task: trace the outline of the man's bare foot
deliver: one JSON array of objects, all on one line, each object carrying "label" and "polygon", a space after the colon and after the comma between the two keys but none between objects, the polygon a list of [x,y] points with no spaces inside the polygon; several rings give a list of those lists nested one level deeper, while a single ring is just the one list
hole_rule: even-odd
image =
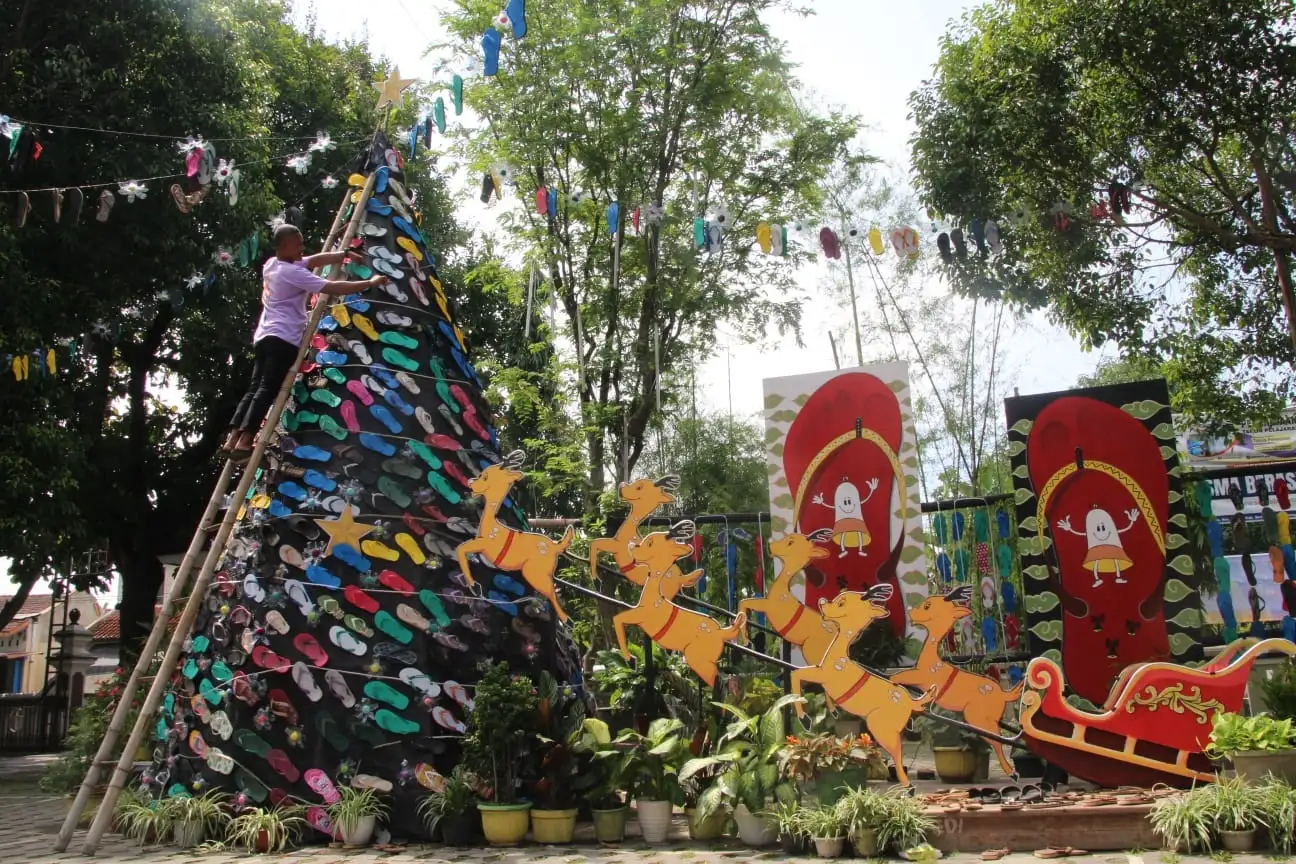
[{"label": "man's bare foot", "polygon": [[234,445],[229,452],[230,459],[237,463],[244,463],[249,459],[255,447],[256,432],[242,431],[234,441]]},{"label": "man's bare foot", "polygon": [[229,434],[220,449],[227,454],[231,452],[236,448],[242,433],[238,430],[230,430]]}]

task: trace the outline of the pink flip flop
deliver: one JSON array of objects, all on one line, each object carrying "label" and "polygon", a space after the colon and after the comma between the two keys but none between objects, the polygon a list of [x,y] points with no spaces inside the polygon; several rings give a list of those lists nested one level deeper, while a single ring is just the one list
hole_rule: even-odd
[{"label": "pink flip flop", "polygon": [[317,768],[310,768],[303,774],[306,785],[323,799],[326,804],[331,804],[340,800],[340,795],[328,776],[321,770]]},{"label": "pink flip flop", "polygon": [[315,666],[326,666],[328,661],[328,655],[314,636],[308,633],[300,633],[293,640],[294,647]]},{"label": "pink flip flop", "polygon": [[343,400],[340,409],[340,413],[347,428],[351,433],[359,433],[361,428],[358,422],[357,413],[354,403],[349,400]]},{"label": "pink flip flop", "polygon": [[356,585],[348,585],[344,590],[344,597],[348,603],[365,612],[371,614],[377,613],[380,607],[377,601],[375,600]]},{"label": "pink flip flop", "polygon": [[300,772],[289,759],[286,753],[278,749],[273,749],[266,754],[266,761],[270,766],[290,783],[296,783],[300,778]]},{"label": "pink flip flop", "polygon": [[365,386],[358,379],[352,379],[347,382],[346,389],[356,397],[364,406],[368,407],[374,403],[373,397]]}]

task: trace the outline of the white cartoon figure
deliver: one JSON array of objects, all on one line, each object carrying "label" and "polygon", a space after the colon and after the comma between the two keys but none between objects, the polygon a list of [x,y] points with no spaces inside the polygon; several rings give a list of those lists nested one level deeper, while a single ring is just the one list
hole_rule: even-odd
[{"label": "white cartoon figure", "polygon": [[1058,529],[1086,538],[1088,551],[1082,565],[1092,569],[1095,580],[1093,588],[1101,586],[1103,573],[1115,573],[1115,582],[1122,585],[1128,581],[1122,576],[1122,568],[1129,568],[1133,563],[1124,549],[1120,535],[1129,531],[1138,522],[1139,510],[1134,508],[1124,512],[1129,522],[1125,527],[1117,530],[1111,514],[1095,505],[1086,515],[1086,526],[1083,532],[1072,529],[1069,515],[1057,523]]},{"label": "white cartoon figure", "polygon": [[834,510],[835,518],[833,529],[833,538],[839,543],[839,558],[848,555],[847,544],[855,545],[859,556],[868,556],[865,547],[872,541],[862,513],[862,508],[878,489],[879,481],[875,478],[866,481],[868,496],[861,500],[859,490],[845,475],[835,491],[835,503],[831,505],[827,504],[822,493],[817,493],[811,501],[816,504]]}]

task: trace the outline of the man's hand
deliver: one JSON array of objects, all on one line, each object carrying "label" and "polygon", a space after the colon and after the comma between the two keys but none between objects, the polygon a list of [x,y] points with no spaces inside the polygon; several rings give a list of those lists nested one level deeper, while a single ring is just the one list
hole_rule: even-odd
[{"label": "man's hand", "polygon": [[354,250],[349,250],[344,253],[344,262],[349,261],[355,263],[363,263],[365,259],[363,254],[361,252]]},{"label": "man's hand", "polygon": [[366,281],[372,286],[377,287],[386,284],[389,280],[387,276],[379,274]]}]

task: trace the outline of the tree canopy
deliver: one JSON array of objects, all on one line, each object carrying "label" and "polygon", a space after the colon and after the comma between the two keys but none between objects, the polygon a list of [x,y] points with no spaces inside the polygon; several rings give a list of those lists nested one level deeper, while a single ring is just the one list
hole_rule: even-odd
[{"label": "tree canopy", "polygon": [[1291,321],[1290,254],[1296,247],[1296,213],[1293,209],[1296,49],[1291,40],[1294,11],[1287,0],[1022,0],[987,4],[967,13],[943,38],[934,77],[913,93],[913,163],[919,195],[937,212],[960,226],[995,218],[1005,251],[998,255],[955,260],[948,273],[959,290],[1049,312],[1092,346],[1115,340],[1125,350],[1165,362],[1179,409],[1193,417],[1234,422],[1275,411],[1288,398],[1295,326]]}]

